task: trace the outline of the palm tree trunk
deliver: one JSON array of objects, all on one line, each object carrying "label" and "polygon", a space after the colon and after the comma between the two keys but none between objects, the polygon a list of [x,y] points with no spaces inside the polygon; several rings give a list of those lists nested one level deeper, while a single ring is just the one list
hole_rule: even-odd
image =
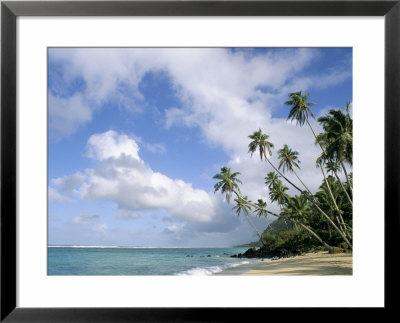
[{"label": "palm tree trunk", "polygon": [[346,196],[348,200],[352,206],[353,208],[353,204],[352,200],[347,191],[343,185],[343,184],[338,176],[337,172],[334,169],[334,172],[335,176],[339,183],[342,189],[345,193]]},{"label": "palm tree trunk", "polygon": [[348,183],[351,190],[353,193],[352,188],[352,184],[349,179],[348,174],[345,167],[343,162],[341,160],[340,163],[345,174],[345,175],[347,182]]},{"label": "palm tree trunk", "polygon": [[311,195],[313,195],[309,189],[303,182],[298,175],[294,169],[294,167],[292,170],[295,175],[305,188],[310,194]]},{"label": "palm tree trunk", "polygon": [[246,215],[246,217],[250,225],[252,226],[260,240],[263,246],[265,246],[264,241],[263,243],[262,237],[258,231],[256,227],[248,215]]},{"label": "palm tree trunk", "polygon": [[[348,199],[352,206],[353,206],[352,200],[351,199],[347,192],[347,191],[344,187],[337,174],[336,170],[334,170],[335,175],[337,179],[345,193]],[[317,140],[317,137],[314,130],[311,125],[307,116],[307,114],[304,114],[306,121],[310,128],[316,140]],[[319,145],[325,156],[326,156],[326,154],[325,150],[319,142]]]}]

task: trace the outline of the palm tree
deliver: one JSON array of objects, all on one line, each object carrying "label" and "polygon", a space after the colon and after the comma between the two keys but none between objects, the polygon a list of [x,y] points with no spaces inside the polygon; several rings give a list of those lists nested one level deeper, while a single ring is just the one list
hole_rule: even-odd
[{"label": "palm tree", "polygon": [[271,188],[269,192],[269,197],[270,195],[271,202],[277,202],[279,206],[283,207],[282,206],[287,203],[290,198],[288,194],[285,192],[289,189],[286,186],[285,187],[279,179]]},{"label": "palm tree", "polygon": [[220,173],[213,176],[214,180],[215,179],[221,180],[215,184],[214,187],[214,192],[216,192],[221,189],[221,193],[226,195],[226,199],[229,204],[230,200],[232,193],[235,193],[239,198],[240,189],[238,185],[238,183],[243,183],[236,177],[241,174],[238,172],[231,173],[231,169],[225,166],[221,168],[221,172]]},{"label": "palm tree", "polygon": [[272,171],[267,174],[267,176],[263,179],[265,179],[265,183],[268,187],[270,190],[273,186],[273,185],[279,181],[279,177],[276,172],[272,172]]},{"label": "palm tree", "polygon": [[259,129],[259,130],[248,136],[248,138],[252,139],[252,140],[248,146],[249,149],[248,152],[251,153],[251,157],[258,148],[260,154],[260,158],[262,161],[263,157],[273,168],[273,169],[289,183],[295,188],[301,192],[303,191],[299,188],[283,175],[273,164],[269,159],[267,156],[266,152],[267,150],[270,157],[272,155],[271,148],[273,148],[274,147],[272,143],[268,141],[269,136],[265,134],[263,134],[261,129]]},{"label": "palm tree", "polygon": [[303,95],[301,90],[297,92],[291,93],[289,95],[290,100],[284,103],[287,105],[291,105],[292,107],[290,111],[287,119],[296,120],[296,124],[298,124],[301,126],[306,122],[307,122],[314,134],[314,131],[311,126],[308,119],[308,114],[310,114],[314,119],[315,117],[310,107],[316,103],[308,101],[308,92]]},{"label": "palm tree", "polygon": [[[350,196],[348,191],[345,188],[338,175],[338,173],[341,169],[341,165],[345,172],[344,164],[340,165],[340,163],[336,158],[332,158],[333,154],[332,151],[334,146],[330,144],[326,132],[318,135],[316,142],[322,147],[327,148],[317,160],[317,165],[322,168],[324,164],[328,171],[333,173],[335,176],[346,196],[349,202],[353,205],[351,196]],[[346,171],[345,173],[346,179],[349,186],[351,194],[352,192],[351,183],[349,183],[350,179]],[[327,153],[331,155],[331,157],[328,157]]]},{"label": "palm tree", "polygon": [[311,191],[309,189],[300,178],[295,170],[295,168],[296,168],[300,169],[299,164],[301,163],[299,159],[298,158],[299,153],[297,151],[293,151],[285,144],[283,148],[278,151],[278,154],[280,159],[279,168],[280,169],[282,168],[283,172],[288,171],[293,172],[297,178],[302,184],[308,192],[312,195]]},{"label": "palm tree", "polygon": [[246,216],[248,215],[250,210],[251,210],[247,196],[240,196],[237,198],[233,200],[236,202],[236,205],[232,208],[236,210],[236,213],[238,217],[242,211]]},{"label": "palm tree", "polygon": [[[299,124],[301,127],[306,121],[313,134],[315,139],[318,143],[317,136],[309,120],[308,115],[315,119],[315,117],[310,107],[316,103],[308,101],[309,93],[302,95],[302,91],[297,91],[299,92],[294,92],[289,94],[289,98],[292,99],[284,103],[287,105],[291,105],[291,109],[288,116],[287,120],[296,120],[296,124]],[[322,144],[319,144],[324,156],[327,156],[326,152]],[[340,181],[340,180],[335,171],[336,178]],[[351,203],[352,202],[349,196],[348,197]],[[343,191],[345,189],[342,184]],[[346,195],[348,193],[345,191]]]},{"label": "palm tree", "polygon": [[291,210],[291,216],[298,219],[303,220],[308,218],[310,214],[311,210],[311,206],[307,199],[302,195],[294,195],[296,196],[290,198],[289,203],[289,207]]},{"label": "palm tree", "polygon": [[352,156],[353,152],[352,147],[352,137],[353,139],[352,130],[352,120],[349,113],[350,107],[350,103],[346,103],[346,115],[340,110],[330,110],[327,115],[326,115],[317,119],[322,125],[325,132],[316,137],[323,142],[325,146],[327,157],[331,160],[337,161],[341,166],[345,174],[347,181],[349,182],[348,174],[344,165],[344,161],[352,165]]},{"label": "palm tree", "polygon": [[272,154],[271,148],[275,147],[274,146],[271,142],[268,141],[269,136],[267,134],[263,134],[261,129],[259,128],[260,129],[247,137],[253,140],[248,146],[249,150],[250,153],[251,151],[251,157],[258,148],[260,155],[260,159],[262,160],[265,155],[265,151],[268,151],[269,155],[273,155]]},{"label": "palm tree", "polygon": [[[325,163],[326,169],[329,175],[329,172],[333,174],[335,173],[333,172],[338,172],[340,171],[340,167],[338,163],[328,159],[324,159],[326,160],[322,160],[320,161]],[[317,163],[321,162],[317,160]]]},{"label": "palm tree", "polygon": [[268,214],[266,209],[267,205],[267,203],[262,199],[258,199],[257,202],[257,204],[255,204],[255,208],[254,212],[257,216],[261,217],[265,217],[266,218]]}]

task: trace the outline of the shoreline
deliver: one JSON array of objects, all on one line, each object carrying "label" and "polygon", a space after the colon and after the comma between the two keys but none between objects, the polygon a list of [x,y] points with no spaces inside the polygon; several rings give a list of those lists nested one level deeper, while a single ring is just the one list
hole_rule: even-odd
[{"label": "shoreline", "polygon": [[317,276],[328,275],[341,275],[352,276],[352,253],[329,254],[326,250],[322,252],[308,253],[303,255],[287,258],[282,258],[274,260],[265,259],[265,260],[258,263],[246,264],[224,270],[213,275],[225,275],[258,276],[267,276],[271,275],[282,276],[294,276],[313,275]]}]

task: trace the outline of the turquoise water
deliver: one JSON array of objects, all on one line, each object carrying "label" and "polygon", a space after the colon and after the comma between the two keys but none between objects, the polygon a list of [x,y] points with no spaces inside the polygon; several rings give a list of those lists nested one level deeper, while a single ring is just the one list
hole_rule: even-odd
[{"label": "turquoise water", "polygon": [[48,275],[210,275],[228,268],[240,265],[245,263],[256,262],[256,260],[232,258],[230,255],[242,253],[248,248],[152,248],[118,247],[48,247]]}]

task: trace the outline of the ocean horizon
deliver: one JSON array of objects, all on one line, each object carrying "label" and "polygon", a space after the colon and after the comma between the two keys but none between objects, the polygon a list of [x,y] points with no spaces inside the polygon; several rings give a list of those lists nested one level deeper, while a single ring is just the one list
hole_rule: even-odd
[{"label": "ocean horizon", "polygon": [[246,251],[248,247],[213,248],[161,247],[129,246],[107,246],[55,245],[53,246],[48,246],[48,275],[62,276],[69,275],[101,275],[200,275],[205,276],[210,275],[244,264],[254,263],[260,261],[259,259],[243,259],[230,256]]}]

